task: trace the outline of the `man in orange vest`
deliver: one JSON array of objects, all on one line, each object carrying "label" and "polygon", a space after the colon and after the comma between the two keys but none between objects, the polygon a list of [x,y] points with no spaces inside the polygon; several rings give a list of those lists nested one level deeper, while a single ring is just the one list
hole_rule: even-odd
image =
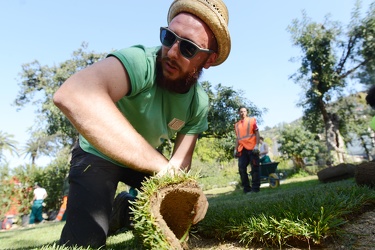
[{"label": "man in orange vest", "polygon": [[65,221],[66,219],[66,215],[65,210],[66,212],[68,198],[69,190],[69,175],[68,173],[64,179],[63,188],[63,198],[61,206],[58,214],[55,220],[56,221]]},{"label": "man in orange vest", "polygon": [[[246,107],[241,106],[238,110],[241,120],[236,123],[234,127],[235,127],[236,136],[235,155],[238,159],[238,164],[240,176],[243,188],[246,194],[260,191],[260,182],[259,159],[259,133],[255,117],[247,117],[248,112]],[[248,176],[247,167],[250,163],[251,167],[252,185],[250,186],[249,178]]]}]

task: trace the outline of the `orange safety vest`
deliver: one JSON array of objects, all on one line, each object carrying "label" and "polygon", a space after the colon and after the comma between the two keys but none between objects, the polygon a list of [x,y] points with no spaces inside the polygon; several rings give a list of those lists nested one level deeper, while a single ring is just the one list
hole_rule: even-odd
[{"label": "orange safety vest", "polygon": [[241,152],[243,148],[250,150],[254,149],[254,148],[256,144],[256,137],[254,129],[254,126],[256,122],[255,118],[251,117],[247,117],[243,120],[241,120],[235,124],[235,130],[238,143],[238,147],[236,151]]}]

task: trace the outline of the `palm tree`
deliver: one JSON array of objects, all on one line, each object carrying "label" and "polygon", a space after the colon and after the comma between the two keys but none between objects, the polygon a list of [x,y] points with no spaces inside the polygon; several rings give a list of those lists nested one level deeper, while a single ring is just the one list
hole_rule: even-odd
[{"label": "palm tree", "polygon": [[48,156],[52,153],[53,155],[54,150],[52,144],[51,146],[51,142],[56,138],[56,135],[49,136],[43,133],[37,132],[33,134],[32,138],[27,141],[26,145],[23,150],[23,154],[27,156],[28,155],[30,155],[31,160],[31,164],[34,165],[37,158],[42,155],[46,155]]},{"label": "palm tree", "polygon": [[5,160],[4,153],[4,151],[8,151],[11,155],[16,154],[17,154],[17,149],[16,144],[17,146],[17,141],[13,140],[14,135],[13,135],[0,131],[0,162]]}]

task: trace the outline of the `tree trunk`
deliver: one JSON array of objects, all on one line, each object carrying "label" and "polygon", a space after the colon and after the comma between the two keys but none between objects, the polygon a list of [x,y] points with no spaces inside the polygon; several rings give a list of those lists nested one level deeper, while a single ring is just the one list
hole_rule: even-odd
[{"label": "tree trunk", "polygon": [[300,156],[293,156],[292,159],[294,165],[297,171],[298,171],[305,168],[305,164],[303,160]]},{"label": "tree trunk", "polygon": [[333,159],[332,160],[334,164],[338,164],[346,162],[345,161],[345,146],[344,141],[340,133],[338,125],[338,119],[339,121],[337,114],[328,114],[329,119],[326,123],[325,121],[326,134],[326,138],[327,148],[330,155]]},{"label": "tree trunk", "polygon": [[325,126],[326,144],[329,157],[331,157],[330,162],[334,164],[339,164],[345,162],[345,156],[344,158],[345,150],[345,146],[344,141],[340,133],[339,128],[339,119],[338,115],[334,113],[332,114],[328,113],[326,109],[324,101],[320,99],[319,104],[319,108],[321,112]]},{"label": "tree trunk", "polygon": [[366,159],[369,161],[372,161],[372,157],[369,149],[368,148],[365,138],[362,136],[360,136],[360,138],[361,146],[362,146],[364,150],[366,155]]}]

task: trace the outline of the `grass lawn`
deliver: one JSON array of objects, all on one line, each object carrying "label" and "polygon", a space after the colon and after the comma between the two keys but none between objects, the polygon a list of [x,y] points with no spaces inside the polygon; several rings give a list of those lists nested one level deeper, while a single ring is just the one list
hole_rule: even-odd
[{"label": "grass lawn", "polygon": [[[220,241],[238,241],[243,247],[258,246],[277,248],[288,245],[309,247],[310,246],[321,246],[326,238],[340,234],[340,227],[362,212],[364,207],[375,208],[375,191],[366,187],[360,187],[356,185],[354,179],[325,184],[320,183],[315,176],[303,178],[287,180],[277,188],[262,187],[261,192],[250,195],[244,195],[242,190],[231,187],[214,189],[205,191],[210,205],[205,219],[192,229],[192,237],[204,239],[214,239]],[[67,249],[56,245],[64,222],[48,222],[34,227],[17,229],[0,232],[0,249]],[[107,238],[107,249],[141,249],[136,243],[131,232],[126,232]]]}]

